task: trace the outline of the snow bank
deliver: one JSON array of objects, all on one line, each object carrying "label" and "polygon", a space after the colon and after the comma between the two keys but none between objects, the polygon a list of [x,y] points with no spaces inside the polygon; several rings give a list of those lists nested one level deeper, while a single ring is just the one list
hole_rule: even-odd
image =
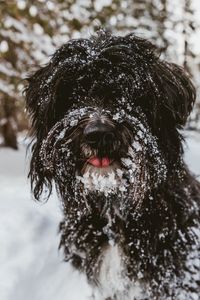
[{"label": "snow bank", "polygon": [[21,144],[20,151],[0,148],[0,238],[1,242],[0,261],[0,299],[3,300],[56,300],[61,300],[68,299],[72,300],[87,299],[90,292],[84,277],[80,275],[70,267],[70,265],[62,261],[62,254],[58,252],[59,237],[57,233],[58,224],[62,217],[61,210],[56,197],[51,197],[48,203],[43,205],[33,202],[30,196],[30,188],[26,178],[26,167],[27,163],[25,147]]}]

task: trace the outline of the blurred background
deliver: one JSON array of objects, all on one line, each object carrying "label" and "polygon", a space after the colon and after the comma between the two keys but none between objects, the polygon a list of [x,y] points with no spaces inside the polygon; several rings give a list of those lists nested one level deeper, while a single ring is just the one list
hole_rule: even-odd
[{"label": "blurred background", "polygon": [[[87,37],[100,28],[106,28],[115,33],[124,34],[133,31],[140,36],[151,40],[159,47],[163,58],[181,65],[190,73],[198,90],[200,86],[200,0],[194,0],[92,0],[16,0],[0,1],[0,119],[0,131],[3,143],[17,149],[16,134],[28,128],[28,123],[24,108],[24,103],[22,92],[25,84],[24,79],[28,73],[34,69],[33,67],[47,62],[50,56],[58,47],[72,38]],[[198,102],[188,125],[191,129],[200,128],[199,119],[200,104]]]},{"label": "blurred background", "polygon": [[87,300],[91,292],[84,278],[71,269],[69,265],[62,262],[62,255],[58,254],[57,247],[60,239],[57,233],[57,226],[62,217],[58,201],[54,195],[44,207],[30,200],[30,187],[27,181],[27,170],[29,155],[26,156],[26,136],[29,124],[25,109],[23,94],[25,83],[24,78],[38,66],[47,62],[56,49],[71,38],[88,37],[100,28],[106,28],[115,33],[123,35],[132,31],[141,37],[151,40],[160,48],[162,58],[182,65],[190,74],[197,89],[197,102],[185,129],[184,134],[186,139],[185,150],[185,159],[189,166],[196,175],[200,174],[200,93],[200,0],[195,0],[51,0],[0,0],[0,240],[2,244],[0,254],[0,300],[65,300]]}]

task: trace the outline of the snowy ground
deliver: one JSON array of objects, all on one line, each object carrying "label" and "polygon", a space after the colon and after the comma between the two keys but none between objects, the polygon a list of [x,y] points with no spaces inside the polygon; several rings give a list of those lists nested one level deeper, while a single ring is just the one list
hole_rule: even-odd
[{"label": "snowy ground", "polygon": [[[43,205],[36,203],[31,200],[28,183],[26,177],[26,167],[28,159],[25,159],[25,146],[22,144],[19,151],[0,148],[0,239],[1,243],[0,256],[0,300],[41,300],[85,300],[89,298],[90,290],[84,278],[71,268],[70,265],[62,262],[62,255],[58,253],[57,248],[59,241],[59,237],[57,234],[58,223],[62,216],[58,201],[55,196],[51,198],[49,202]],[[192,133],[187,133],[186,160],[195,174],[200,174],[200,135]]]}]

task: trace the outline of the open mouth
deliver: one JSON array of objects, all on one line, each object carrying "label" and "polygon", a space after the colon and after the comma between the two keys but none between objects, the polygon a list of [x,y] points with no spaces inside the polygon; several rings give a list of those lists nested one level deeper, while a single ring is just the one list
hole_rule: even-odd
[{"label": "open mouth", "polygon": [[115,159],[105,155],[106,156],[95,155],[91,155],[91,156],[87,158],[84,162],[84,163],[80,169],[80,172],[81,176],[88,172],[91,174],[106,176],[111,172],[115,172],[116,170],[121,168],[121,165],[119,161]]},{"label": "open mouth", "polygon": [[85,162],[84,166],[79,174],[76,176],[77,180],[83,184],[85,192],[87,193],[91,191],[95,191],[98,192],[103,193],[107,195],[111,193],[114,193],[118,190],[124,192],[126,188],[126,181],[123,177],[123,170],[121,169],[121,165],[119,161],[115,159],[112,159],[107,156],[103,157],[97,156],[90,156]]},{"label": "open mouth", "polygon": [[107,157],[101,157],[103,158],[96,156],[92,156],[94,157],[90,157],[87,161],[87,163],[93,166],[93,167],[100,168],[106,168],[112,165],[112,164],[114,160]]}]

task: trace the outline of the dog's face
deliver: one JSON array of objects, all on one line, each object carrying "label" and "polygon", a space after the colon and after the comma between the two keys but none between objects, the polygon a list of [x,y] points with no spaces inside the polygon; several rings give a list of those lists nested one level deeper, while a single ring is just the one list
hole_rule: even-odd
[{"label": "dog's face", "polygon": [[[140,108],[131,114],[122,110],[111,111],[104,108],[93,105],[70,110],[63,118],[54,125],[46,137],[42,142],[39,154],[45,170],[54,179],[63,200],[72,196],[79,202],[83,195],[85,201],[90,196],[95,199],[94,195],[100,195],[101,203],[98,203],[100,210],[105,209],[105,198],[110,201],[114,197],[116,206],[122,210],[125,209],[125,201],[130,204],[130,198],[134,200],[136,206],[140,203],[146,192],[156,186],[163,181],[166,175],[166,168],[164,160],[160,152],[156,138],[152,134],[144,116]],[[156,173],[152,169],[152,165],[156,169]]]},{"label": "dog's face", "polygon": [[45,184],[50,191],[54,180],[63,199],[67,201],[81,201],[80,196],[85,199],[91,195],[103,196],[108,199],[117,197],[122,202],[132,199],[137,207],[146,193],[150,192],[165,181],[170,171],[181,157],[181,141],[178,130],[185,123],[195,98],[195,92],[193,86],[185,73],[178,66],[161,61],[157,55],[155,47],[150,43],[133,35],[123,37],[114,37],[105,33],[96,38],[88,40],[73,40],[67,43],[56,52],[47,66],[37,71],[29,80],[26,95],[28,109],[32,115],[34,132],[36,141],[33,147],[33,154],[30,171],[35,197],[39,198]]}]

